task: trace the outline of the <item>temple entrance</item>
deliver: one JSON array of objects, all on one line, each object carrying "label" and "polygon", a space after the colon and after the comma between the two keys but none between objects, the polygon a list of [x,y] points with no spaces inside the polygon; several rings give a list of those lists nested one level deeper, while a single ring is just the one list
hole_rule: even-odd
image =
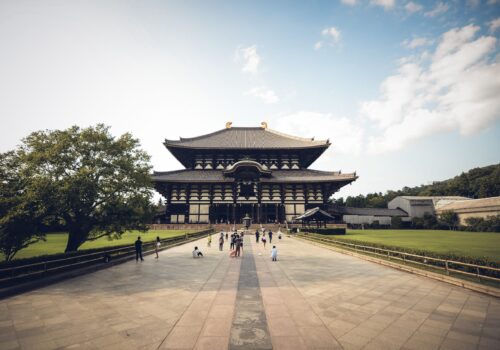
[{"label": "temple entrance", "polygon": [[235,204],[214,204],[210,206],[210,212],[209,216],[211,224],[230,223],[243,224],[243,218],[248,214],[252,219],[252,223],[263,224],[283,222],[285,217],[284,206],[280,204],[256,204],[239,203]]}]

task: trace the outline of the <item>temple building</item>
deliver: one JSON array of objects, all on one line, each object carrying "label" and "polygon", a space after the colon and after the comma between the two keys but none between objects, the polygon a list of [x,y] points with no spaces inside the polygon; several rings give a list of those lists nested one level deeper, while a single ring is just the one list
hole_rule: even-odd
[{"label": "temple building", "polygon": [[343,174],[339,171],[320,171],[307,168],[332,144],[327,140],[317,140],[292,136],[268,129],[266,123],[262,123],[261,127],[233,127],[229,121],[224,129],[205,135],[177,140],[165,140],[164,145],[185,168],[181,170],[154,173],[152,177],[157,191],[166,198],[166,223],[241,223],[244,216],[249,215],[255,223],[277,223],[290,222],[308,209],[316,207],[324,208],[330,196],[341,188],[357,179],[356,173]]}]

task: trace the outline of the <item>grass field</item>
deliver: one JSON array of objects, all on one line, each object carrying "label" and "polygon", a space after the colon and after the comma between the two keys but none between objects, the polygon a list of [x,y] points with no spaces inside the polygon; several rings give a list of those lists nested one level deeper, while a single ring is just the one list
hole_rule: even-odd
[{"label": "grass field", "polygon": [[471,232],[436,230],[348,230],[346,236],[335,236],[335,238],[382,244],[390,246],[415,249],[437,253],[473,257],[485,257],[492,261],[500,262],[500,233],[480,232]]},{"label": "grass field", "polygon": [[[144,242],[155,240],[158,235],[161,239],[178,236],[193,231],[179,230],[155,230],[146,232],[130,231],[123,234],[121,239],[111,240],[105,237],[99,239],[95,241],[87,242],[82,245],[79,250],[91,249],[105,247],[110,247],[134,243],[139,235]],[[28,247],[22,250],[16,254],[15,259],[18,259],[50,254],[63,253],[66,246],[68,236],[67,233],[51,233],[46,235],[47,240],[44,242],[39,242]]]}]

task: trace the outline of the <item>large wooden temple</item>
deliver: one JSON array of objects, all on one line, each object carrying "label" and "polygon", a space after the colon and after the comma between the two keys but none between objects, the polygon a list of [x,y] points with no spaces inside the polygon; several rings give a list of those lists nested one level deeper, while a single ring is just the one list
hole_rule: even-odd
[{"label": "large wooden temple", "polygon": [[266,122],[260,127],[233,127],[227,122],[226,128],[212,133],[192,138],[180,138],[180,140],[165,140],[164,145],[180,162],[186,169],[163,172],[154,172],[153,177],[157,191],[166,198],[166,223],[240,223],[245,215],[249,215],[255,223],[282,223],[302,214],[308,209],[325,206],[330,196],[341,188],[357,179],[356,173],[343,174],[338,171],[331,172],[307,169],[330,145],[329,140],[317,140],[292,136],[268,129]]}]

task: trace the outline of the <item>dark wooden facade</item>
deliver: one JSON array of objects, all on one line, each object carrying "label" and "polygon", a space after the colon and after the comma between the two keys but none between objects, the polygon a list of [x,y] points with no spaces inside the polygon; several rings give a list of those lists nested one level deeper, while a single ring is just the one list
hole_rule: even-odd
[{"label": "dark wooden facade", "polygon": [[248,213],[256,223],[263,223],[291,221],[295,217],[304,213],[306,209],[326,205],[328,198],[342,187],[357,179],[356,174],[342,174],[338,172],[328,172],[308,169],[309,165],[321,155],[330,145],[329,141],[318,141],[286,135],[269,129],[265,126],[258,128],[233,128],[229,125],[225,129],[195,138],[181,139],[177,141],[165,140],[165,146],[187,169],[165,172],[154,172],[153,177],[156,189],[166,198],[166,211],[165,222],[170,223],[241,223],[241,219]]}]

